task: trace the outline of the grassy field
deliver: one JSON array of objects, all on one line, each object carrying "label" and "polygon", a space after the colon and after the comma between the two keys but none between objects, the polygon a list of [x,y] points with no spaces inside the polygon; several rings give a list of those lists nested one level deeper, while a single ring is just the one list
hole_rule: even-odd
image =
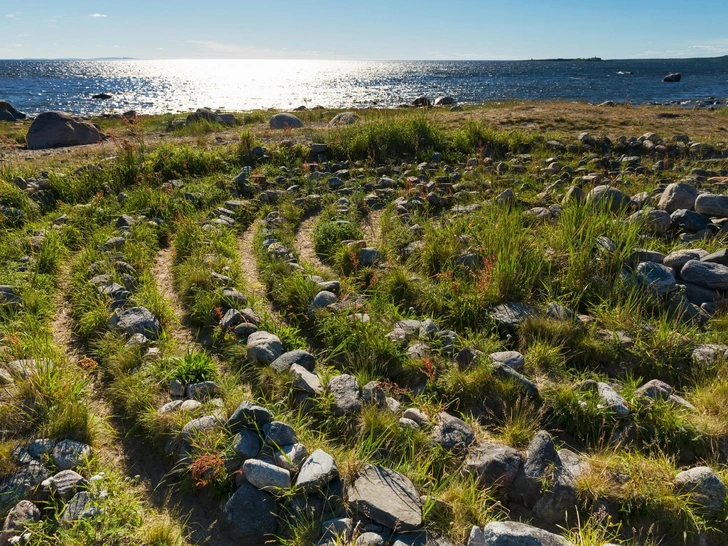
[{"label": "grassy field", "polygon": [[[409,478],[423,499],[423,527],[429,535],[465,545],[472,527],[505,520],[529,522],[580,546],[728,544],[728,499],[710,510],[694,492],[677,486],[678,472],[707,466],[728,485],[728,319],[722,288],[702,310],[688,304],[683,292],[658,293],[639,277],[637,263],[687,248],[712,253],[728,248],[728,233],[717,220],[699,237],[675,224],[657,233],[648,218],[669,183],[685,182],[706,193],[725,194],[728,181],[728,110],[506,102],[450,110],[364,110],[354,125],[331,127],[327,122],[340,111],[298,111],[303,129],[270,130],[267,112],[235,112],[239,124],[233,128],[206,122],[177,127],[172,116],[93,120],[109,138],[97,145],[34,151],[23,149],[29,122],[0,124],[0,286],[0,357],[0,517],[24,497],[40,507],[39,520],[25,525],[29,544],[141,544],[150,546],[242,543],[222,525],[225,504],[244,479],[242,454],[228,419],[244,401],[254,402],[291,427],[309,454],[320,448],[335,459],[343,482],[350,485],[369,462],[394,470]],[[580,462],[570,479],[565,510],[547,512],[513,488],[487,484],[466,469],[476,446],[508,446],[529,457],[541,430],[547,432],[557,450],[569,449]],[[84,517],[69,519],[71,499],[36,479],[21,496],[10,480],[30,468],[22,450],[38,439],[73,440],[92,447],[74,467],[89,501]],[[327,510],[302,510],[300,493],[293,485],[275,495],[277,527],[270,541],[291,546],[317,544]],[[255,330],[277,335],[282,352],[305,350],[313,356],[321,391],[303,393],[297,376],[252,357],[246,338]],[[389,401],[384,404],[362,402],[358,411],[339,413],[333,386],[344,373]],[[460,418],[473,432],[471,451],[436,441],[441,411]],[[153,335],[131,339],[113,323],[128,309],[146,308],[156,319]],[[555,499],[564,487],[553,464],[539,475],[538,499]],[[525,317],[508,326],[493,315],[494,307],[513,303],[529,306]],[[654,378],[666,382],[678,398],[646,397],[639,388]],[[524,358],[515,376],[488,355],[513,350]],[[603,184],[622,192],[633,200],[576,198]],[[403,408],[419,408],[430,419],[413,427],[401,420]],[[38,458],[48,478],[64,468],[48,452]],[[212,382],[182,404],[177,387]],[[326,506],[349,509],[346,500],[322,491]],[[315,308],[324,288],[336,303]],[[413,333],[400,328],[406,320],[420,322]],[[604,399],[605,386],[621,400],[615,404]]]}]

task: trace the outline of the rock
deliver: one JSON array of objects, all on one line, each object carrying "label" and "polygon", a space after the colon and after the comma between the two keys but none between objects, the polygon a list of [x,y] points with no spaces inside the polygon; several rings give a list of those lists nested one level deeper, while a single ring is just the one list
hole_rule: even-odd
[{"label": "rock", "polygon": [[232,539],[248,546],[265,546],[274,536],[277,530],[276,505],[274,498],[269,494],[256,488],[249,484],[243,484],[233,494],[224,507],[222,517],[222,522],[225,526],[228,534]]},{"label": "rock", "polygon": [[708,229],[710,224],[710,219],[702,214],[692,211],[684,209],[678,209],[671,214],[671,227],[676,228],[681,228],[689,232],[694,233]]},{"label": "rock", "polygon": [[728,289],[728,267],[717,263],[708,262],[704,262],[696,260],[691,260],[684,265],[680,273],[681,278],[687,281],[702,287],[714,290],[724,290]]},{"label": "rock", "polygon": [[111,326],[116,328],[128,335],[141,334],[145,335],[149,340],[157,340],[161,332],[161,327],[158,319],[145,307],[135,307],[113,315],[109,321]]},{"label": "rock", "polygon": [[233,441],[233,449],[236,454],[243,459],[249,459],[257,457],[262,447],[262,443],[259,434],[256,430],[247,429],[243,429],[234,436]]},{"label": "rock", "polygon": [[728,249],[723,249],[700,258],[700,261],[720,264],[721,265],[728,266]]},{"label": "rock", "polygon": [[324,390],[317,375],[310,372],[301,366],[294,364],[292,364],[289,370],[292,377],[294,387],[303,391],[312,396],[316,396],[322,394]]},{"label": "rock", "polygon": [[89,445],[76,441],[67,439],[57,442],[53,450],[52,455],[53,461],[57,468],[61,470],[68,470],[73,468],[82,464],[90,458],[92,454],[92,449]]},{"label": "rock", "polygon": [[10,544],[10,540],[13,536],[21,533],[26,529],[27,525],[40,521],[41,513],[37,506],[29,501],[23,500],[13,507],[8,514],[5,520],[2,531],[0,534],[0,545],[4,546]]},{"label": "rock", "polygon": [[72,470],[64,470],[44,481],[43,483],[48,485],[51,492],[55,493],[61,499],[66,500],[70,498],[75,494],[78,487],[86,483],[86,480],[79,474]]},{"label": "rock", "polygon": [[479,445],[469,453],[461,472],[475,476],[480,486],[486,488],[496,487],[509,488],[516,476],[522,461],[521,453],[508,446],[492,443],[485,443]]},{"label": "rock", "polygon": [[695,211],[709,217],[720,218],[724,218],[728,217],[728,196],[724,195],[702,194],[696,198],[695,205]]},{"label": "rock", "polygon": [[305,350],[294,350],[283,354],[271,363],[271,367],[278,372],[281,373],[289,371],[292,365],[297,365],[303,368],[309,372],[313,372],[316,362],[315,357]]},{"label": "rock", "polygon": [[39,485],[49,476],[48,471],[44,465],[37,461],[33,461],[11,474],[5,477],[0,480],[0,510],[4,510],[11,507],[32,494]]},{"label": "rock", "polygon": [[514,332],[520,324],[529,318],[535,317],[539,314],[535,308],[519,302],[513,302],[499,305],[488,310],[488,314],[496,323],[500,327],[509,332]]},{"label": "rock", "polygon": [[675,487],[679,493],[689,495],[691,501],[699,506],[708,516],[716,516],[722,512],[728,490],[713,469],[703,466],[693,468],[679,473],[675,479]]},{"label": "rock", "polygon": [[466,546],[485,546],[485,537],[483,531],[480,527],[476,526],[472,526],[468,539]]},{"label": "rock", "polygon": [[276,465],[287,470],[292,473],[296,473],[302,464],[308,456],[308,452],[305,446],[299,443],[281,446],[275,449],[273,454]]},{"label": "rock", "polygon": [[530,380],[511,367],[504,365],[499,362],[493,362],[493,370],[496,375],[497,376],[502,379],[515,381],[517,383],[523,388],[530,397],[535,398],[539,398],[539,391],[537,385]]},{"label": "rock", "polygon": [[227,426],[234,434],[242,429],[252,429],[261,430],[265,424],[272,422],[274,418],[272,413],[268,410],[251,402],[245,401],[236,409],[227,421]]},{"label": "rock", "polygon": [[541,431],[533,437],[526,450],[526,460],[520,468],[514,480],[511,492],[512,496],[527,506],[533,506],[537,500],[541,497],[542,487],[541,481],[550,470],[561,465],[561,463],[550,435],[545,431]]},{"label": "rock", "polygon": [[337,114],[329,123],[330,126],[334,126],[349,125],[356,123],[360,118],[356,113],[352,112],[342,112],[344,113]]},{"label": "rock", "polygon": [[169,388],[169,392],[170,396],[177,398],[184,397],[186,392],[186,388],[182,382],[177,379],[173,379],[170,383]]},{"label": "rock", "polygon": [[586,200],[597,206],[603,206],[616,213],[626,209],[631,205],[631,198],[627,195],[613,187],[604,185],[600,185],[593,188],[587,195]]},{"label": "rock", "polygon": [[270,118],[269,125],[271,129],[292,129],[299,128],[303,127],[303,123],[297,117],[292,114],[286,113],[281,113],[275,115]]},{"label": "rock", "polygon": [[410,480],[404,476],[392,470],[376,465],[364,465],[353,484],[347,489],[347,497],[349,504],[354,511],[362,516],[391,529],[396,529],[400,531],[408,531],[418,529],[422,524],[422,506],[418,492]]},{"label": "rock", "polygon": [[442,96],[435,99],[434,104],[436,106],[447,106],[453,105],[457,102],[456,101],[453,97],[449,96]]},{"label": "rock", "polygon": [[192,440],[196,435],[208,432],[214,429],[218,428],[224,424],[218,416],[214,415],[209,415],[194,419],[185,424],[181,431],[180,436],[184,443]]},{"label": "rock", "polygon": [[691,357],[692,361],[705,367],[710,368],[728,360],[728,346],[724,345],[710,344],[701,344],[692,351]]},{"label": "rock", "polygon": [[26,114],[19,111],[13,105],[6,101],[0,101],[0,112],[6,112],[8,117],[13,119],[6,119],[6,121],[14,121],[19,120],[26,119]]},{"label": "rock", "polygon": [[686,263],[692,260],[699,260],[708,254],[705,250],[699,249],[682,249],[668,254],[663,260],[662,264],[675,270],[679,273]]},{"label": "rock", "polygon": [[427,415],[419,409],[415,408],[408,408],[403,412],[403,417],[411,420],[423,427],[429,425],[429,419]]},{"label": "rock", "polygon": [[548,304],[546,311],[546,316],[554,320],[565,321],[572,321],[576,318],[574,313],[566,307],[557,303],[552,302]]},{"label": "rock", "polygon": [[242,315],[238,310],[232,308],[227,310],[225,314],[219,322],[219,326],[225,330],[233,328],[245,320]]},{"label": "rock", "polygon": [[629,217],[630,221],[639,221],[643,223],[646,230],[656,235],[664,235],[669,230],[671,223],[671,214],[663,210],[652,209],[645,211],[638,211]]},{"label": "rock", "polygon": [[497,352],[489,354],[489,358],[493,361],[509,367],[516,370],[521,370],[525,364],[525,357],[520,353],[516,351],[505,351],[501,352]]},{"label": "rock", "polygon": [[635,270],[635,278],[652,293],[659,296],[669,293],[677,289],[677,283],[672,269],[664,265],[653,262],[640,262]]},{"label": "rock", "polygon": [[11,286],[5,285],[0,285],[0,304],[16,305],[21,305],[22,301],[20,296],[15,288]]},{"label": "rock", "polygon": [[264,442],[267,446],[275,447],[294,444],[298,442],[298,438],[293,428],[288,424],[278,421],[274,421],[263,425],[262,431],[264,436]]},{"label": "rock", "polygon": [[279,338],[271,333],[263,331],[258,331],[253,333],[248,337],[247,344],[247,356],[248,360],[254,363],[270,364],[283,354],[283,347]]},{"label": "rock", "polygon": [[314,298],[309,308],[313,311],[325,308],[332,304],[337,303],[338,297],[333,292],[325,291],[325,290],[318,293]]},{"label": "rock", "polygon": [[213,397],[219,394],[221,390],[218,384],[212,381],[205,381],[187,385],[186,392],[187,397],[193,400],[202,400]]},{"label": "rock", "polygon": [[323,522],[322,527],[322,531],[323,535],[318,544],[320,545],[341,544],[349,544],[353,529],[353,521],[349,518],[335,518]]},{"label": "rock", "polygon": [[333,458],[324,451],[319,449],[313,452],[304,462],[301,468],[296,481],[295,487],[304,491],[311,491],[324,486],[339,477],[339,472],[336,464]]},{"label": "rock", "polygon": [[695,202],[698,195],[697,189],[693,185],[682,183],[672,183],[666,187],[661,196],[658,204],[658,208],[672,214],[676,210],[682,209],[693,210],[695,206]]},{"label": "rock", "polygon": [[33,150],[91,144],[98,143],[101,139],[101,134],[97,128],[91,124],[65,113],[52,111],[42,113],[36,117],[30,127],[26,136],[26,145],[29,150]]},{"label": "rock", "polygon": [[61,518],[61,524],[64,526],[69,526],[72,522],[91,517],[97,512],[90,507],[91,499],[89,494],[85,491],[81,491],[74,496],[66,505]]},{"label": "rock", "polygon": [[55,445],[55,441],[51,439],[37,439],[28,444],[28,452],[31,457],[38,460],[41,456],[52,453],[53,448]]},{"label": "rock", "polygon": [[482,352],[476,349],[469,347],[465,347],[459,351],[455,357],[455,361],[461,369],[467,369],[471,367],[477,363],[478,358],[480,358],[483,354]]},{"label": "rock", "polygon": [[230,308],[234,308],[247,305],[248,298],[246,295],[233,288],[227,287],[222,289],[222,297],[225,305]]},{"label": "rock", "polygon": [[662,81],[668,83],[677,83],[681,81],[681,74],[679,73],[670,73],[664,77]]},{"label": "rock", "polygon": [[247,481],[258,489],[272,493],[279,492],[290,487],[291,479],[289,470],[287,470],[260,460],[252,459],[248,459],[243,464],[242,468],[243,474]]},{"label": "rock", "polygon": [[386,406],[386,395],[379,382],[377,381],[371,381],[365,385],[362,389],[361,397],[364,404],[375,405],[378,407],[382,408]]},{"label": "rock", "polygon": [[483,531],[485,546],[571,546],[571,544],[560,536],[523,523],[510,521],[503,522],[492,522],[486,525]]},{"label": "rock", "polygon": [[372,266],[384,260],[384,256],[377,248],[370,248],[368,247],[360,249],[358,255],[359,263],[363,266],[367,267]]},{"label": "rock", "polygon": [[673,394],[673,388],[668,384],[660,380],[655,379],[650,381],[649,381],[634,391],[635,397],[646,397],[655,400],[667,400]]},{"label": "rock", "polygon": [[438,413],[438,424],[433,427],[432,434],[433,440],[439,444],[444,448],[449,450],[467,448],[474,440],[475,435],[473,429],[462,420],[444,412]]},{"label": "rock", "polygon": [[353,546],[386,546],[387,542],[381,534],[373,532],[367,532],[360,534]]},{"label": "rock", "polygon": [[329,382],[327,388],[334,400],[334,404],[333,411],[336,416],[341,416],[360,411],[361,410],[360,389],[356,378],[347,374],[342,374],[332,378]]},{"label": "rock", "polygon": [[620,396],[610,385],[599,381],[597,384],[598,393],[600,398],[606,407],[611,411],[619,418],[624,418],[630,414],[630,410],[625,399]]}]

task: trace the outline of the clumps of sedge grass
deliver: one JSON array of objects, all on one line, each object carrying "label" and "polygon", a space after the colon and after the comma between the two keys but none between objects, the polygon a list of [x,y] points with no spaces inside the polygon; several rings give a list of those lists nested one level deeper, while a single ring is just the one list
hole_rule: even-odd
[{"label": "clumps of sedge grass", "polygon": [[181,357],[172,357],[170,378],[179,380],[184,384],[195,383],[205,381],[214,381],[218,375],[216,362],[204,352],[190,352]]}]

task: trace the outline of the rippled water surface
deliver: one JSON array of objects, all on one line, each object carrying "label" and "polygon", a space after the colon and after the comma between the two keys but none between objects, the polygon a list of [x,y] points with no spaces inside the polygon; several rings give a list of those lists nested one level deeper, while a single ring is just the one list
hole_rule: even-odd
[{"label": "rippled water surface", "polygon": [[[503,99],[570,100],[597,102],[608,100],[644,103],[728,98],[728,60],[649,60],[582,62],[520,61],[392,62],[269,60],[60,61],[0,61],[0,100],[8,100],[20,109],[32,114],[51,109],[87,114],[124,111],[132,108],[141,113],[181,112],[203,106],[233,110],[268,108],[290,109],[300,106],[348,107],[395,106],[421,96],[453,95],[461,104]],[[683,78],[679,84],[662,83],[662,77],[670,72],[682,72]],[[91,94],[109,92],[114,98],[105,101],[93,100]]]}]

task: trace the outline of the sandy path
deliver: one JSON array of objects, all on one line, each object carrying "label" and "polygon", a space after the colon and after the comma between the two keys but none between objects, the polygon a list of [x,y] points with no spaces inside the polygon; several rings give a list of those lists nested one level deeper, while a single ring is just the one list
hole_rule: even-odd
[{"label": "sandy path", "polygon": [[301,223],[296,233],[294,243],[295,249],[302,261],[306,262],[330,279],[336,279],[338,276],[333,269],[322,261],[317,254],[314,247],[313,234],[318,218],[318,214],[308,218]]},{"label": "sandy path", "polygon": [[155,280],[158,292],[171,306],[175,319],[173,324],[169,325],[168,332],[184,352],[191,348],[196,342],[196,332],[185,326],[186,318],[181,300],[174,288],[172,268],[174,255],[171,247],[159,250],[151,272]]}]

